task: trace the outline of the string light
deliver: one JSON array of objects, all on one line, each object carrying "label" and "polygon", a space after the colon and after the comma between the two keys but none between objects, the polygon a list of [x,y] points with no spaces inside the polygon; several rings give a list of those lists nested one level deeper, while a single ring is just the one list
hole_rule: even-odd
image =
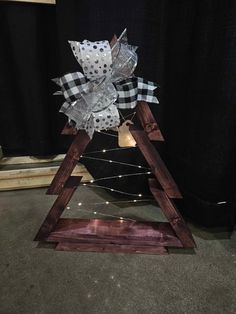
[{"label": "string light", "polygon": [[135,173],[132,173],[120,175],[112,176],[104,177],[96,179],[90,180],[90,183],[93,183],[99,181],[108,180],[118,178],[133,176],[145,175],[145,174],[147,175],[152,173],[150,172],[139,172]]},{"label": "string light", "polygon": [[150,168],[144,167],[140,165],[133,164],[121,162],[116,161],[112,160],[111,160],[100,158],[88,156],[82,156],[81,158],[89,159],[94,160],[102,161],[107,162],[118,164],[124,165],[132,167],[145,169],[150,170]]},{"label": "string light", "polygon": [[128,203],[145,202],[149,202],[154,199],[152,198],[145,198],[147,199],[136,200],[138,199],[128,200],[123,200],[111,201],[95,202],[81,203],[83,202],[78,203],[78,206],[87,205],[91,206],[93,205],[97,206],[95,205],[115,204],[124,203]]},{"label": "string light", "polygon": [[93,154],[98,153],[104,153],[113,151],[124,150],[135,148],[137,147],[120,147],[118,148],[105,149],[105,148],[101,150],[93,151],[85,153],[84,154],[79,157],[81,157],[85,155]]},{"label": "string light", "polygon": [[[98,215],[111,217],[120,219],[121,224],[125,220],[127,220],[135,222],[136,220],[129,218],[125,218],[121,216],[111,215],[113,214],[107,214],[95,211],[85,209],[81,209],[82,205],[86,206],[87,205],[98,205],[107,204],[105,205],[113,204],[126,203],[147,202],[153,199],[148,196],[144,196],[149,198],[143,199],[124,200],[112,201],[107,201],[91,203],[85,203],[79,202],[78,205],[80,207],[80,211],[84,211],[87,212],[95,214],[93,215]],[[143,196],[140,192],[139,194],[129,193],[104,186],[92,184],[95,182],[99,181],[112,179],[133,176],[145,175],[149,175],[152,173],[149,171],[147,172],[130,173],[126,174],[113,176],[100,178],[96,179],[92,179],[89,181],[91,184],[87,183],[83,183],[83,186],[87,186],[95,188],[100,188],[114,192],[130,196],[135,196],[140,198]],[[121,162],[118,161],[88,156],[88,155],[96,153],[106,153],[112,151],[116,151],[126,149],[136,148],[135,146],[133,147],[120,147],[118,148],[104,149],[85,153],[79,157],[82,158],[101,161],[117,164],[133,167],[141,169],[145,169],[150,170],[150,168],[144,167],[140,165],[133,164]],[[103,134],[114,137],[118,137],[117,135],[104,132],[98,130],[97,132]],[[132,115],[132,120],[135,114],[132,113],[122,118],[124,119]],[[69,205],[66,209],[70,209]]]},{"label": "string light", "polygon": [[[140,197],[144,195],[140,194],[138,194],[130,193],[118,190],[104,186],[100,185],[89,184],[86,186],[94,188],[100,188],[115,192],[118,192],[116,193],[132,196],[136,196]],[[148,197],[147,195],[144,197]]]},{"label": "string light", "polygon": [[83,209],[79,210],[82,212],[86,212],[91,213],[95,215],[99,215],[109,217],[116,218],[120,220],[121,222],[125,220],[128,221],[136,222],[136,220],[130,218],[122,217],[110,214],[101,213],[101,212],[94,211]]}]

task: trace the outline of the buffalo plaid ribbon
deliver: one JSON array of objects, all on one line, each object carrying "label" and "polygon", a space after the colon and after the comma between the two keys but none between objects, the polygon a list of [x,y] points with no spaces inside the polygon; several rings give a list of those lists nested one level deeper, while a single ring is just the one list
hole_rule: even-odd
[{"label": "buffalo plaid ribbon", "polygon": [[[137,101],[145,101],[149,103],[158,103],[157,99],[154,95],[154,91],[157,87],[157,84],[139,77],[133,77],[121,81],[117,83],[113,83],[117,91],[118,95],[115,104],[119,109],[131,109],[136,107]],[[61,87],[61,93],[56,92],[55,94],[63,94],[65,98],[68,103],[72,103],[77,100],[81,97],[81,93],[86,93],[89,89],[89,85],[88,81],[85,77],[81,72],[75,72],[64,75],[60,78],[57,78],[53,80],[56,83]]]}]

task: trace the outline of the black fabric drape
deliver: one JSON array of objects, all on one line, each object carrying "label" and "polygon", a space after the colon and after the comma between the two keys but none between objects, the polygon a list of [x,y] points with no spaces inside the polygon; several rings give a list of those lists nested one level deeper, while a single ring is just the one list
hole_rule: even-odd
[{"label": "black fabric drape", "polygon": [[[159,122],[166,142],[156,144],[170,170],[184,194],[184,200],[178,204],[185,215],[204,225],[230,225],[234,214],[235,174],[236,146],[234,138],[236,129],[235,91],[236,71],[236,1],[172,1],[168,0],[150,1],[74,1],[59,0],[56,7],[37,5],[1,4],[1,56],[2,70],[0,76],[2,109],[1,124],[1,143],[6,153],[39,154],[52,154],[65,151],[69,140],[59,134],[66,119],[57,112],[63,99],[50,96],[55,88],[50,82],[50,78],[72,71],[81,70],[70,50],[67,40],[88,40],[110,39],[114,33],[118,34],[127,26],[130,42],[138,46],[139,61],[136,74],[158,83],[160,87],[157,92],[160,105],[150,105]],[[144,178],[107,182],[107,184],[126,191],[147,193],[146,182]],[[86,165],[95,177],[128,172],[126,168],[86,161]],[[141,154],[124,151],[107,155],[110,159],[131,161],[140,164],[145,164]],[[116,147],[116,139],[97,135],[88,149]]]},{"label": "black fabric drape", "polygon": [[64,120],[58,112],[59,107],[55,99],[52,95],[54,88],[53,84],[50,79],[54,77],[58,74],[58,67],[59,61],[55,6],[19,3],[0,2],[0,74],[1,112],[0,129],[1,133],[0,144],[5,155],[14,154],[46,155],[59,151],[62,147],[61,140],[66,141],[59,138],[60,130]]}]

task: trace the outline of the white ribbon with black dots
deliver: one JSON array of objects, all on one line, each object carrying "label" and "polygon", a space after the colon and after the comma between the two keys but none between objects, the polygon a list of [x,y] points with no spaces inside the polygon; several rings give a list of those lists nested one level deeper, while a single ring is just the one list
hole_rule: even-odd
[{"label": "white ribbon with black dots", "polygon": [[85,39],[83,42],[69,41],[75,57],[82,68],[84,75],[80,72],[69,73],[59,78],[52,80],[61,87],[61,91],[54,94],[63,94],[65,101],[60,110],[62,112],[68,116],[69,120],[74,121],[76,129],[85,129],[89,136],[92,137],[95,130],[106,130],[119,126],[120,122],[118,109],[127,109],[134,108],[139,100],[143,100],[154,103],[158,103],[157,99],[154,95],[154,91],[157,86],[156,84],[139,77],[134,77],[133,73],[137,63],[137,56],[136,52],[137,47],[129,45],[127,40],[126,29],[111,48],[107,40],[92,42]]}]

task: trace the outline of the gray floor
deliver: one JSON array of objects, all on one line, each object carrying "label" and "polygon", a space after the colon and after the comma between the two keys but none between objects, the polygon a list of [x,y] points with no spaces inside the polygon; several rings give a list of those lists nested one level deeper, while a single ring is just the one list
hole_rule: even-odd
[{"label": "gray floor", "polygon": [[[21,313],[78,314],[109,313],[115,314],[126,313],[130,314],[171,313],[236,313],[236,251],[233,244],[229,239],[229,234],[221,232],[211,232],[191,226],[198,248],[194,254],[188,251],[177,251],[165,256],[156,256],[136,254],[77,253],[63,252],[57,252],[50,248],[39,248],[36,243],[32,241],[42,221],[53,202],[55,196],[45,196],[45,189],[0,192],[0,260],[0,269],[1,273],[0,284],[1,294],[0,313]],[[129,217],[151,220],[162,220],[161,214],[151,203],[132,207],[127,205],[122,207],[114,206],[108,208],[87,206],[87,210],[103,211],[118,216]],[[81,187],[69,205],[66,215],[72,216],[89,217],[89,213],[79,211],[75,204],[79,201],[97,202],[112,198],[104,192],[92,190],[86,187]]]}]

